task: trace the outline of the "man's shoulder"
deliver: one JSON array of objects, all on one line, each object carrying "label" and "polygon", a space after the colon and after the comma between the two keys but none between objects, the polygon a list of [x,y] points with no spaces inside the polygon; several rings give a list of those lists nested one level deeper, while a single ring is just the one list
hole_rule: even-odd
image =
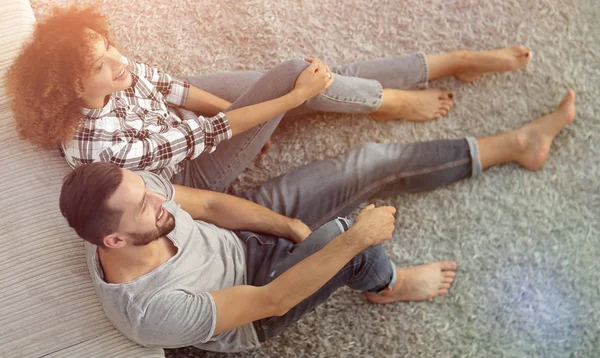
[{"label": "man's shoulder", "polygon": [[147,187],[154,192],[159,194],[165,197],[168,201],[173,200],[174,196],[174,188],[172,184],[166,179],[162,177],[157,174],[147,171],[136,171],[135,173],[139,175],[144,181]]}]

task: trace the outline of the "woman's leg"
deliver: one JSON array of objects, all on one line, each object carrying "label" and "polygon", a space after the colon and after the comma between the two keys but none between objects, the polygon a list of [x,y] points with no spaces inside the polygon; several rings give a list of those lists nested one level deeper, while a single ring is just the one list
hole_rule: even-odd
[{"label": "woman's leg", "polygon": [[[246,131],[219,145],[215,152],[202,154],[196,159],[187,163],[184,170],[171,179],[174,183],[198,188],[222,191],[245,169],[261,150],[280,121],[282,116],[278,116],[269,121]],[[308,64],[302,60],[292,60],[279,65],[266,73],[254,72],[228,73],[199,76],[187,79],[191,84],[234,103],[229,109],[238,108],[276,98],[290,92],[294,87],[296,79]],[[299,107],[287,113],[288,117],[319,112],[355,113],[370,113],[381,105],[382,86],[376,79],[350,77],[337,74],[334,82],[326,91],[312,98]],[[335,67],[336,71],[352,73],[364,76],[376,77],[382,80],[386,78],[382,72],[378,73],[369,68],[377,68],[386,63],[387,73],[398,72],[397,78],[393,82],[398,86],[415,86],[417,82],[426,80],[424,65],[424,55],[419,54],[359,63]],[[194,115],[188,111],[179,109],[183,116]]]},{"label": "woman's leg", "polygon": [[[373,118],[386,115],[392,119],[400,118],[414,120],[420,120],[419,113],[412,113],[406,108],[399,109],[397,104],[402,103],[396,95],[398,93],[406,93],[420,96],[416,100],[428,102],[422,106],[428,110],[431,104],[445,105],[448,109],[452,102],[447,93],[438,90],[416,91],[427,88],[429,71],[425,53],[413,53],[412,54],[362,61],[330,67],[335,77],[333,84],[320,95],[309,100],[302,106],[288,112],[289,117],[311,113],[312,108],[318,106],[329,112],[340,112],[335,108],[338,102],[349,101],[366,104],[360,108],[348,108],[350,113],[359,113],[370,114]],[[404,97],[403,102],[413,102]]]},{"label": "woman's leg", "polygon": [[[470,51],[456,51],[450,53],[424,56],[427,70],[426,81],[431,81],[442,77],[453,76],[463,82],[472,82],[481,75],[488,72],[495,72],[514,71],[526,65],[531,58],[531,52],[528,48],[521,46],[512,47],[495,50],[474,52]],[[392,85],[384,87],[381,106],[377,110],[370,114],[373,119],[380,120],[385,120],[402,118],[416,121],[435,119],[445,116],[453,106],[452,95],[438,90],[410,91]]]},{"label": "woman's leg", "polygon": [[[378,119],[402,118],[402,114],[409,119],[419,120],[423,113],[407,113],[423,111],[432,95],[443,104],[435,113],[444,114],[451,108],[450,94],[435,90],[431,92],[423,91],[416,92],[407,90],[419,90],[428,88],[428,82],[442,77],[453,76],[464,82],[471,82],[484,73],[493,72],[514,71],[526,65],[531,58],[531,50],[522,46],[514,46],[509,48],[487,51],[472,52],[463,50],[443,54],[429,55],[418,53],[350,63],[331,67],[331,72],[346,78],[338,77],[336,85],[299,107],[288,112],[286,118],[302,115],[312,114],[318,111],[341,113],[364,113],[369,113]],[[185,78],[191,84],[231,102],[235,101],[257,81],[267,70],[210,74]],[[353,108],[348,106],[337,108],[336,103],[348,101],[352,102],[365,103],[366,107]],[[412,103],[418,100],[420,105]],[[418,98],[413,96],[419,94]]]},{"label": "woman's leg", "polygon": [[[427,55],[420,53],[357,62],[331,67],[332,72],[337,75],[333,85],[321,95],[310,100],[304,105],[288,112],[287,117],[307,114],[311,114],[318,102],[323,111],[338,112],[335,108],[335,102],[349,99],[355,102],[363,102],[368,105],[350,113],[367,113],[375,120],[404,119],[418,121],[436,119],[446,115],[454,104],[451,93],[435,89],[426,89],[429,81],[448,76],[454,76],[464,82],[472,82],[482,74],[492,72],[514,71],[526,65],[531,58],[531,50],[522,46],[515,46],[508,48],[481,52],[459,51],[436,55]],[[343,86],[333,87],[338,79],[343,82]],[[327,108],[328,103],[332,109]]]},{"label": "woman's leg", "polygon": [[[235,136],[228,141],[221,143],[213,153],[204,153],[194,160],[187,162],[183,170],[171,180],[175,183],[197,188],[223,191],[253,160],[270,137],[284,114],[283,114]],[[301,60],[293,60],[282,63],[259,77],[257,73],[249,72],[200,76],[188,80],[195,85],[227,100],[234,100],[229,110],[267,101],[287,94],[294,88],[297,77],[308,66],[308,62]],[[367,113],[380,104],[381,85],[377,81],[343,76],[339,76],[327,90],[327,94],[319,94],[301,106],[308,109],[307,113],[326,111],[342,113]],[[189,111],[179,109],[183,116],[195,115]],[[236,76],[240,76],[240,84],[236,86],[235,81]]]},{"label": "woman's leg", "polygon": [[429,75],[428,79],[431,81],[443,77],[454,76],[458,79],[464,82],[471,82],[484,73],[493,72],[497,72],[514,71],[526,65],[531,60],[531,50],[523,46],[514,46],[501,49],[475,52],[463,50],[443,54],[427,55],[426,59],[429,69]]},{"label": "woman's leg", "polygon": [[[185,163],[184,169],[172,178],[173,183],[201,189],[207,189],[221,192],[247,167],[260,151],[280,122],[284,113],[266,122],[237,135],[219,145],[214,152],[201,154],[198,158]],[[305,69],[308,63],[300,60],[293,60],[282,63],[266,73],[260,75],[253,72],[227,73],[203,76],[187,79],[191,84],[234,103],[227,110],[240,108],[280,97],[288,93],[294,88],[295,82],[300,73]],[[185,115],[194,114],[189,111],[179,109]],[[235,82],[239,77],[239,83]]]}]

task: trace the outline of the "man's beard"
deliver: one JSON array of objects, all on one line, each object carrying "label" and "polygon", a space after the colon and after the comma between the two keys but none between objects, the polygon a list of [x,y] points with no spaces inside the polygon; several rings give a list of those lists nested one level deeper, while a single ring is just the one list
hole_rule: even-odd
[{"label": "man's beard", "polygon": [[154,241],[158,240],[159,238],[168,234],[175,229],[175,220],[173,215],[165,210],[165,212],[167,215],[166,222],[161,226],[156,226],[154,230],[142,234],[136,233],[128,233],[133,239],[133,246],[144,246],[149,244]]}]

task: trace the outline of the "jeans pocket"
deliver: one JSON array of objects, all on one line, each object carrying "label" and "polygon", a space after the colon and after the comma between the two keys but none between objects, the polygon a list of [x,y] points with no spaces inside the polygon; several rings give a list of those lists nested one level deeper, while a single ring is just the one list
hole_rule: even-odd
[{"label": "jeans pocket", "polygon": [[252,235],[251,235],[249,239],[253,239],[257,241],[259,245],[264,246],[273,246],[276,244],[277,240],[274,238],[266,238],[260,235],[254,234]]},{"label": "jeans pocket", "polygon": [[251,232],[247,231],[243,231],[237,230],[235,232],[240,239],[241,239],[248,245],[253,241],[257,243],[260,246],[270,246],[275,245],[277,241],[275,237],[267,236],[269,237],[264,237],[261,235]]}]

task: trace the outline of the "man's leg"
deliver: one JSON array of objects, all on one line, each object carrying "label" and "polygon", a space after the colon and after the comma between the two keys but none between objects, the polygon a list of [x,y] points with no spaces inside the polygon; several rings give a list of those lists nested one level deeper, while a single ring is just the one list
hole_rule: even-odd
[{"label": "man's leg", "polygon": [[[395,267],[389,260],[381,245],[376,245],[365,250],[356,256],[341,269],[338,273],[316,292],[295,306],[284,315],[265,318],[254,323],[260,341],[264,341],[280,333],[290,325],[322,303],[336,290],[346,285],[351,288],[376,294],[394,285],[396,278]],[[346,219],[339,218],[329,222],[317,229],[302,243],[295,245],[288,240],[245,232],[237,233],[246,243],[247,251],[247,283],[256,286],[263,286],[274,280],[281,274],[296,264],[319,250],[350,227],[353,223]]]},{"label": "man's leg", "polygon": [[[395,268],[383,251],[381,244],[369,248],[354,258],[326,284],[314,294],[304,300],[281,317],[272,317],[253,322],[261,342],[280,333],[291,324],[323,302],[337,289],[345,285],[364,292],[371,302],[381,304],[400,301],[423,300],[446,294],[455,277],[456,261],[445,261],[404,268]],[[529,169],[537,169],[541,167],[546,158],[551,142],[560,130],[574,119],[574,94],[570,89],[555,112],[534,121],[515,131],[485,138],[477,141],[474,147],[472,138],[465,141],[470,146],[472,171],[478,171],[480,163],[483,168],[510,161],[515,161]],[[288,240],[245,232],[238,233],[247,245],[247,275],[249,284],[261,286],[268,283],[304,258],[319,250],[331,240],[349,228],[352,224],[349,220],[338,218],[319,227],[300,244],[294,244]],[[330,188],[338,198],[351,198],[357,187],[345,187],[340,184]],[[269,200],[267,206],[285,215],[291,216],[287,206],[274,204],[277,200]],[[331,203],[325,201],[325,207],[313,206],[311,210],[326,216],[331,210]],[[460,167],[463,160],[458,157],[448,163],[448,167]],[[435,182],[430,178],[424,177],[426,187]],[[322,201],[323,198],[308,192],[305,196],[316,197]],[[459,143],[450,143],[450,147],[460,147]],[[327,177],[333,173],[320,172]],[[251,198],[259,192],[248,193]],[[301,186],[294,189],[301,192]],[[469,172],[469,167],[461,170]],[[266,198],[262,196],[263,206]],[[450,174],[441,172],[442,176]],[[336,158],[342,162],[344,158]]]},{"label": "man's leg", "polygon": [[[426,300],[446,293],[455,277],[456,263],[452,260],[405,268],[396,268],[385,253],[381,244],[367,248],[350,261],[333,277],[316,292],[299,303],[282,316],[269,317],[253,323],[260,341],[264,341],[277,335],[327,299],[333,292],[344,286],[365,292],[372,301],[379,298],[387,303],[391,300],[402,301]],[[281,274],[296,264],[319,250],[352,226],[352,221],[339,218],[325,224],[314,231],[302,243],[294,245],[288,240],[245,232],[239,232],[238,234],[246,243],[247,251],[247,283],[256,286],[263,286],[274,280]]]},{"label": "man's leg", "polygon": [[397,193],[430,190],[480,173],[482,169],[508,162],[515,162],[528,169],[539,169],[546,160],[552,141],[559,131],[575,118],[574,93],[570,90],[554,113],[540,118],[516,130],[478,139],[470,137],[459,140],[443,140],[406,144],[390,144],[364,143],[337,157],[312,163],[278,177],[253,190],[245,192],[241,196],[271,209],[283,215],[301,220],[314,229],[338,216],[345,215],[354,209],[358,204],[375,195],[390,192]]},{"label": "man's leg", "polygon": [[442,140],[404,144],[363,143],[340,156],[308,164],[276,178],[262,185],[258,188],[241,194],[242,197],[260,204],[288,217],[300,219],[313,229],[318,227],[338,216],[348,215],[358,204],[379,193],[396,193],[432,190],[438,187],[455,182],[465,177],[478,175],[481,170],[478,145],[475,138],[470,137],[465,139],[453,140]]}]

